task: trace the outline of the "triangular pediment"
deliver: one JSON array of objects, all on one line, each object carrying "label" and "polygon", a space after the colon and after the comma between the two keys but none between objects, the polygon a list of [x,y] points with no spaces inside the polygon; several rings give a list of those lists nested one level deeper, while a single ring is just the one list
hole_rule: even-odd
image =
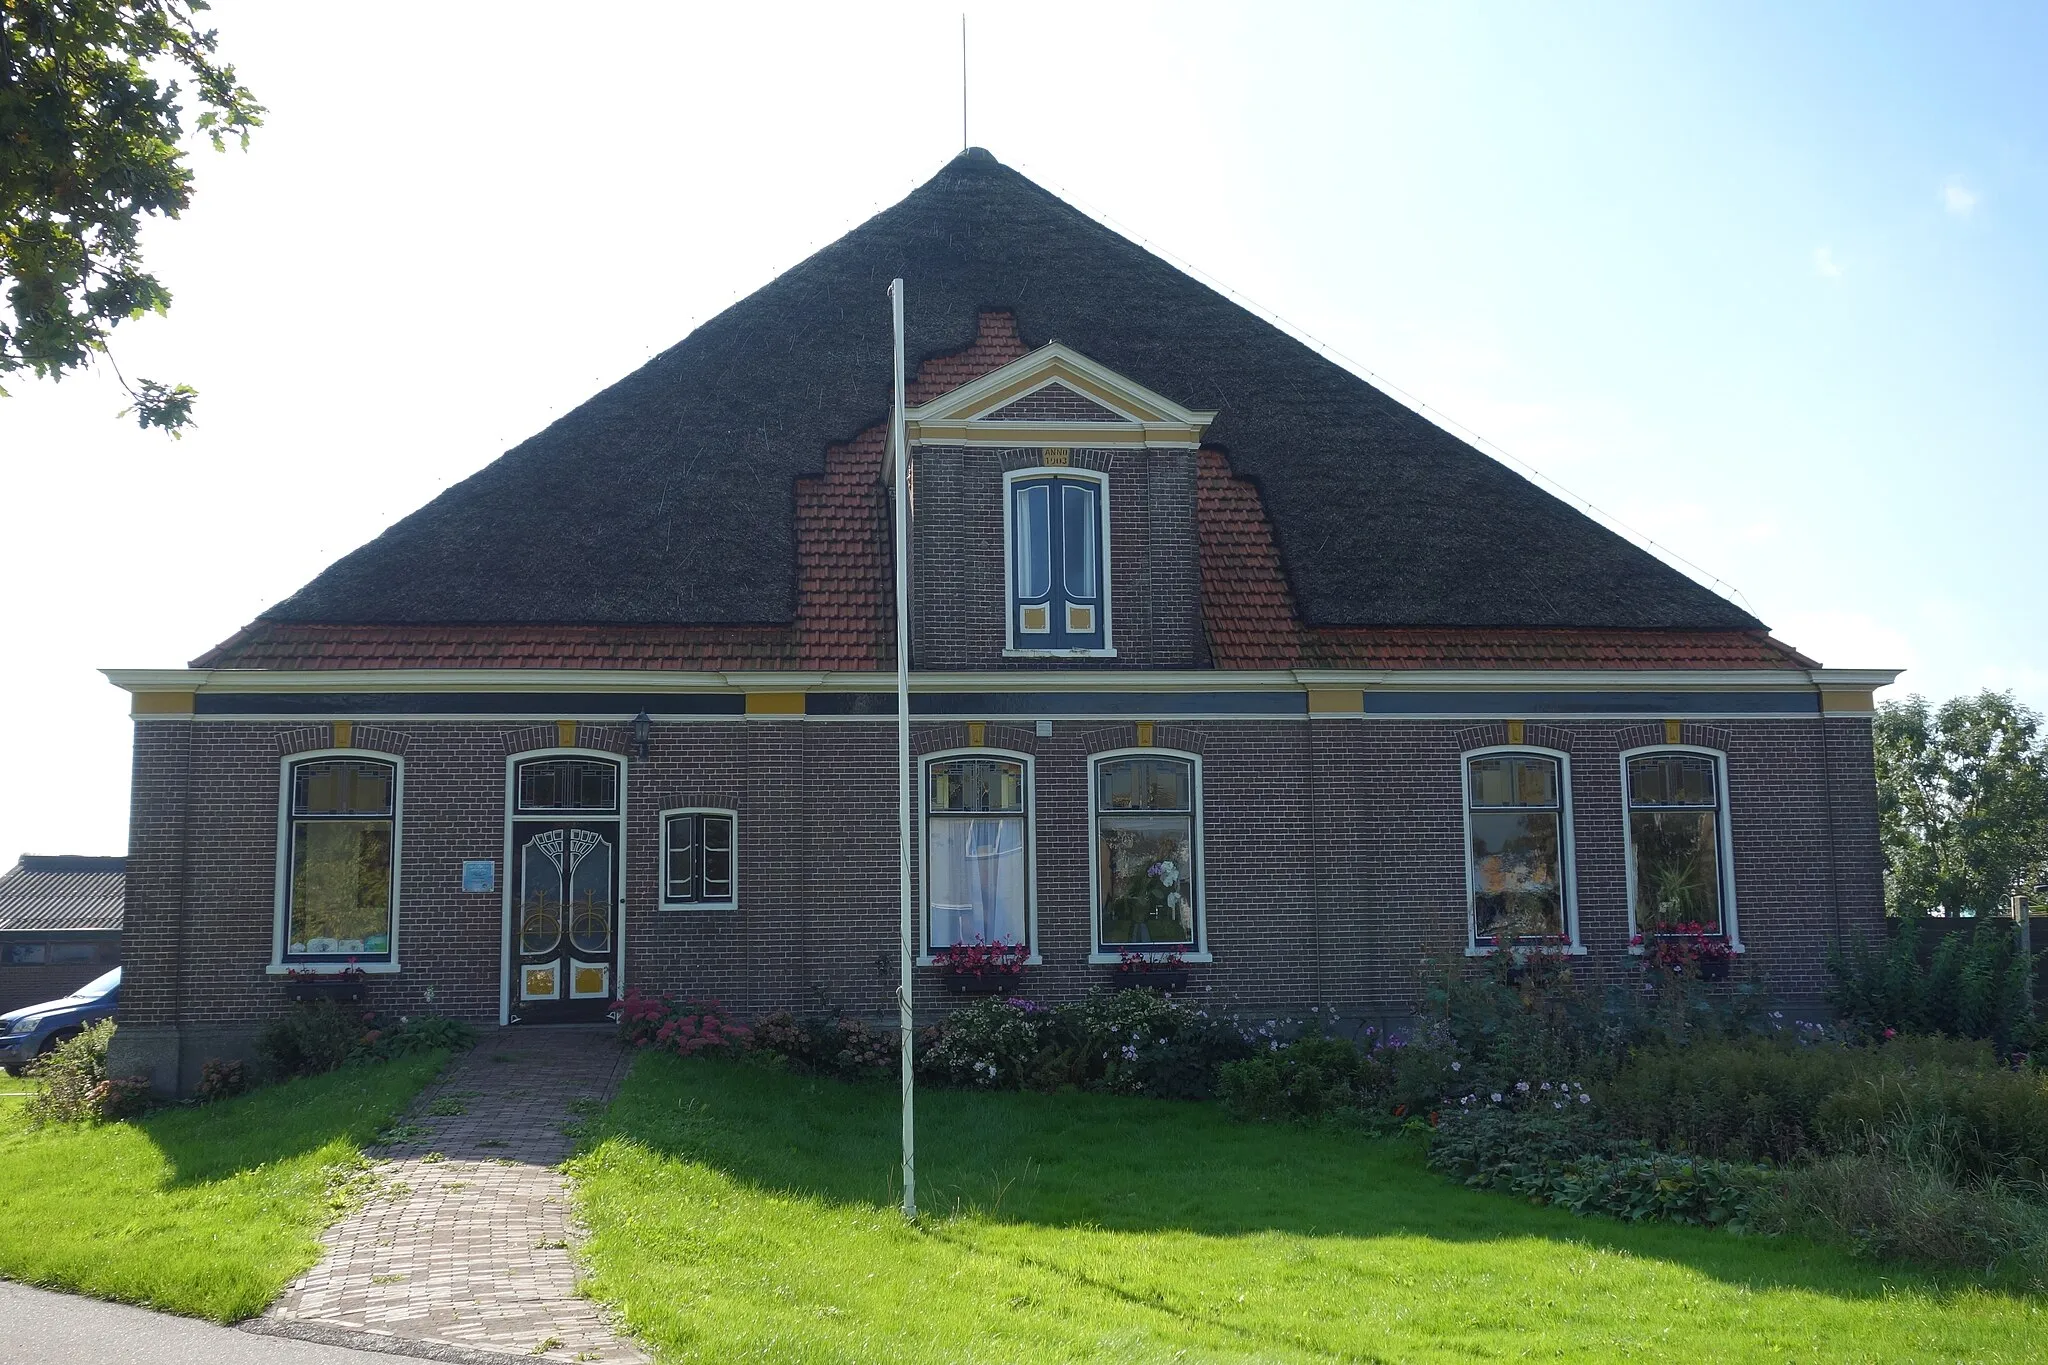
[{"label": "triangular pediment", "polygon": [[1055,342],[906,412],[910,444],[997,447],[1040,446],[1193,449],[1216,413],[1187,408]]}]

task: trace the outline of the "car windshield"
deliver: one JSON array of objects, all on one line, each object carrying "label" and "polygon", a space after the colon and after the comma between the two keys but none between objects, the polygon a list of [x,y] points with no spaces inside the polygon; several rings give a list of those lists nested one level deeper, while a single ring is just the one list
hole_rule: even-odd
[{"label": "car windshield", "polygon": [[96,999],[104,996],[116,989],[120,982],[121,970],[116,968],[73,992],[70,998],[79,999]]}]

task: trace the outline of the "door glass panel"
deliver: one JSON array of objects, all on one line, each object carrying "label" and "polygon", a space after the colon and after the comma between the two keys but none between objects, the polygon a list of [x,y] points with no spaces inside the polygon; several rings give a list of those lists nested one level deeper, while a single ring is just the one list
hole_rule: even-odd
[{"label": "door glass panel", "polygon": [[585,831],[573,831],[574,842],[570,875],[571,941],[576,951],[588,954],[608,953],[611,945],[612,887],[612,847],[601,836]]},{"label": "door glass panel", "polygon": [[1016,561],[1015,570],[1018,595],[1024,598],[1041,598],[1050,591],[1051,531],[1049,499],[1050,487],[1046,482],[1020,485],[1016,494]]},{"label": "door glass panel", "polygon": [[537,836],[528,842],[522,851],[522,884],[520,951],[526,955],[537,955],[553,951],[560,942],[562,932],[561,869],[562,831],[550,830]]},{"label": "door glass panel", "polygon": [[520,765],[518,771],[518,806],[524,811],[581,810],[610,812],[617,810],[617,768],[612,764],[596,760],[548,759],[530,761]]},{"label": "door glass panel", "polygon": [[1089,486],[1065,483],[1062,487],[1064,518],[1062,528],[1064,581],[1063,586],[1066,596],[1089,600],[1096,596],[1095,550],[1097,525],[1096,490]]}]

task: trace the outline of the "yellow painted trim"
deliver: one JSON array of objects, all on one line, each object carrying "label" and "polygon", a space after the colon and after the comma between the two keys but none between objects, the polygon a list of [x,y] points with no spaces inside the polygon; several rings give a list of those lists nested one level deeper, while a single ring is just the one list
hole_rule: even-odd
[{"label": "yellow painted trim", "polygon": [[1666,719],[1663,723],[1664,727],[1665,743],[1674,745],[1682,742],[1682,722],[1677,719]]},{"label": "yellow painted trim", "polygon": [[747,715],[800,716],[805,715],[805,693],[800,692],[750,692],[745,695],[745,710]]},{"label": "yellow painted trim", "polygon": [[1148,721],[1140,721],[1136,726],[1138,747],[1147,748],[1152,747],[1154,743],[1154,722]]},{"label": "yellow painted trim", "polygon": [[1363,714],[1363,690],[1341,690],[1309,689],[1307,695],[1308,712],[1312,715],[1330,715]]},{"label": "yellow painted trim", "polygon": [[334,748],[347,748],[352,747],[353,735],[353,726],[351,721],[341,720],[332,723],[331,743]]},{"label": "yellow painted trim", "polygon": [[1508,744],[1520,745],[1525,742],[1526,722],[1519,719],[1511,719],[1506,722]]},{"label": "yellow painted trim", "polygon": [[1851,689],[1829,690],[1824,689],[1821,693],[1821,708],[1824,714],[1860,713],[1866,714],[1875,713],[1874,689]]},{"label": "yellow painted trim", "polygon": [[986,747],[986,722],[969,722],[967,726],[969,747],[977,748]]},{"label": "yellow painted trim", "polygon": [[132,694],[131,716],[192,716],[195,710],[195,692],[137,692]]},{"label": "yellow painted trim", "polygon": [[558,719],[556,723],[559,747],[568,748],[576,747],[578,723],[574,720],[568,719]]}]

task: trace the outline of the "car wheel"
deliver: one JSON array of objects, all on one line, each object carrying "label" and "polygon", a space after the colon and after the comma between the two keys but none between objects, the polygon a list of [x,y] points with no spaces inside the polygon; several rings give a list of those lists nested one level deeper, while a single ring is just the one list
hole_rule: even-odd
[{"label": "car wheel", "polygon": [[47,1055],[62,1043],[80,1035],[83,1030],[76,1028],[70,1028],[57,1031],[42,1043],[38,1050],[38,1056]]}]

